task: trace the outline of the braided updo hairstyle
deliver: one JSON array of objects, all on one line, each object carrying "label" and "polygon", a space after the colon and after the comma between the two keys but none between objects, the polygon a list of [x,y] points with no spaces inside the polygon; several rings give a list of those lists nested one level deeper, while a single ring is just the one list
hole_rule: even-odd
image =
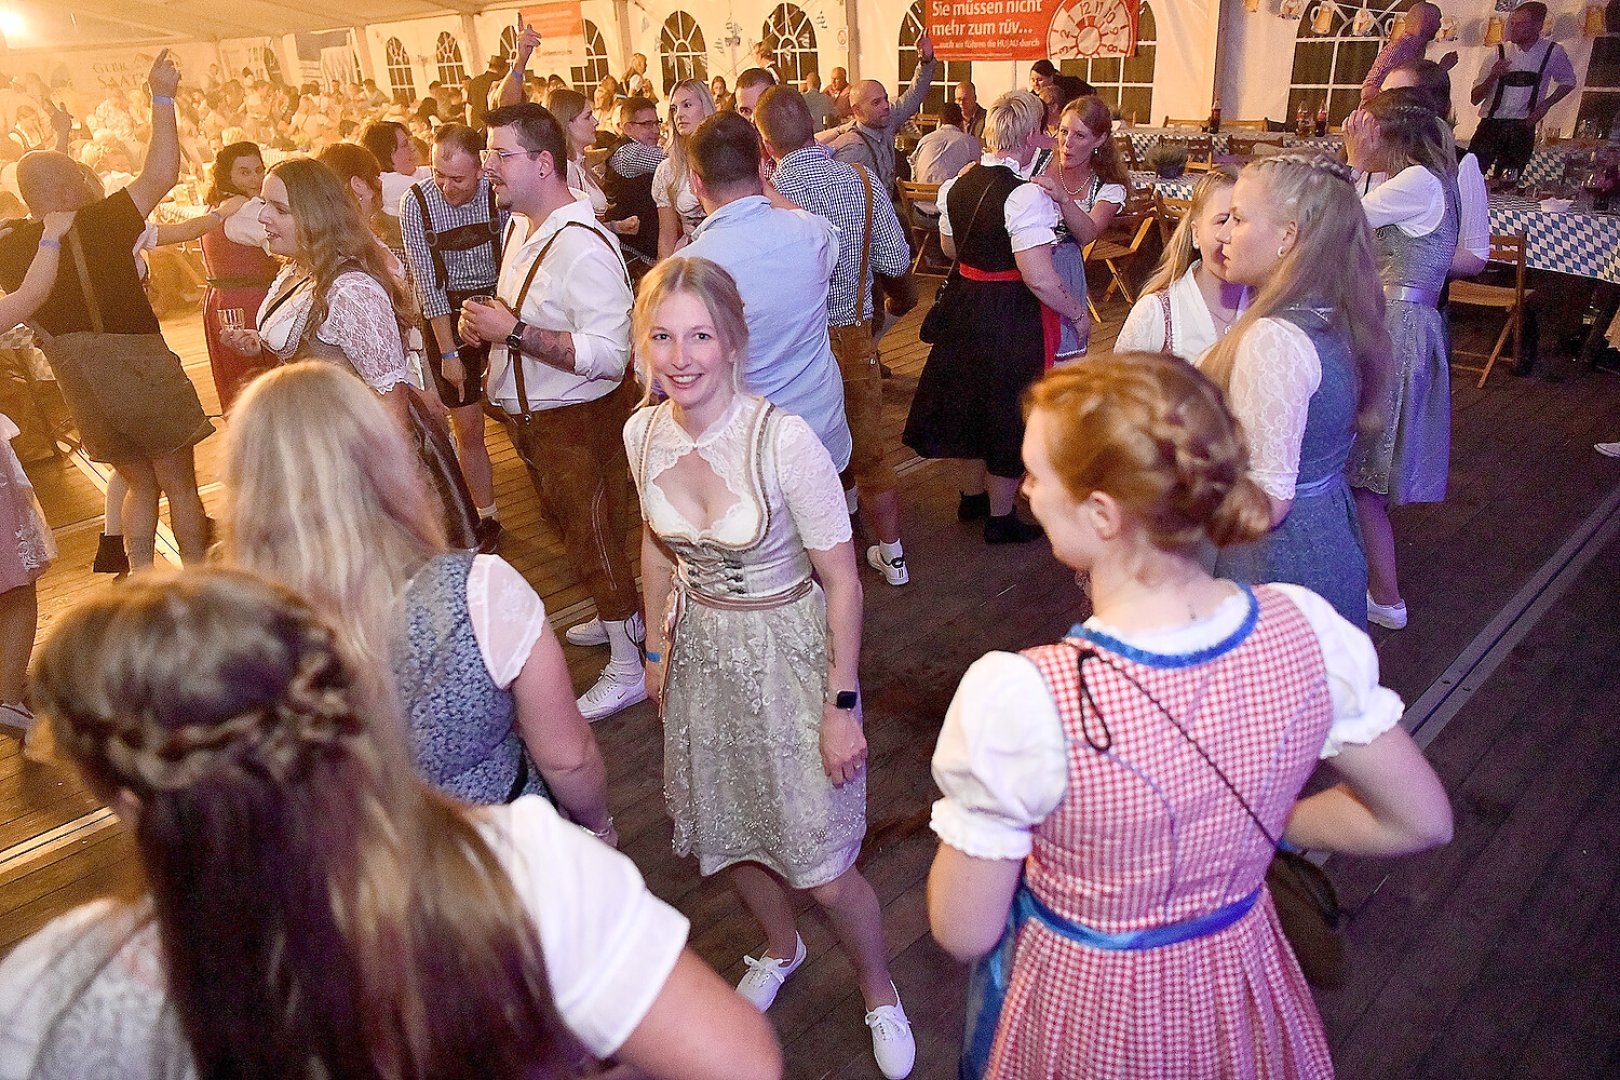
[{"label": "braided updo hairstyle", "polygon": [[240,570],[194,569],[143,575],[65,615],[39,652],[32,669],[32,700],[90,787],[129,817],[162,947],[165,980],[200,1078],[536,1078],[574,1076],[580,1053],[556,1013],[535,928],[501,864],[465,811],[423,786],[403,752],[402,721],[372,680],[351,663],[337,634],[295,594]]},{"label": "braided updo hairstyle", "polygon": [[1185,553],[1206,538],[1220,547],[1254,541],[1270,528],[1270,506],[1264,493],[1247,477],[1248,453],[1245,438],[1217,386],[1186,361],[1158,354],[1120,352],[1053,369],[1026,393],[1025,414],[1042,411],[1049,434],[1048,455],[1067,492],[1078,501],[1097,491],[1106,493],[1140,521],[1156,547]]}]

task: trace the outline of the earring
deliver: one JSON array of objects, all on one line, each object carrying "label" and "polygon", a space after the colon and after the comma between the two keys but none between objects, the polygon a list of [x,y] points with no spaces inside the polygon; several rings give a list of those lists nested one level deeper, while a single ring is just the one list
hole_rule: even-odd
[{"label": "earring", "polygon": [[1280,245],[1277,251],[1277,257],[1280,259],[1284,257],[1287,253],[1287,249],[1285,245]]},{"label": "earring", "polygon": [[1192,250],[1196,252],[1201,251],[1199,243],[1194,239],[1191,244]]}]

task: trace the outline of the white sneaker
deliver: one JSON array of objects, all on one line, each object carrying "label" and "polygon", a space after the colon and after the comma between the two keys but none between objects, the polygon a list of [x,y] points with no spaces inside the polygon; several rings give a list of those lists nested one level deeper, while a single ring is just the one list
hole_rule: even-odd
[{"label": "white sneaker", "polygon": [[0,728],[19,737],[26,737],[34,725],[36,719],[26,705],[19,703],[0,703]]},{"label": "white sneaker", "polygon": [[880,572],[890,586],[905,586],[909,581],[909,572],[903,555],[891,561],[884,558],[880,546],[872,545],[867,549],[866,558],[869,565]]},{"label": "white sneaker", "polygon": [[914,1035],[897,995],[897,1004],[890,1006],[880,1006],[866,1014],[865,1022],[871,1030],[874,1057],[881,1072],[889,1080],[901,1080],[909,1075],[914,1065],[916,1050]]},{"label": "white sneaker", "polygon": [[788,977],[800,967],[806,959],[807,951],[801,936],[796,935],[795,955],[791,961],[771,957],[763,954],[758,959],[745,955],[744,962],[748,970],[736,987],[737,992],[762,1012],[767,1011],[775,999],[779,990]]},{"label": "white sneaker", "polygon": [[647,699],[647,695],[644,672],[639,668],[616,673],[611,662],[603,671],[596,683],[576,701],[583,718],[592,723]]},{"label": "white sneaker", "polygon": [[[565,632],[565,640],[572,645],[583,647],[600,646],[608,643],[607,631],[599,617],[594,617],[590,620],[570,627]],[[633,640],[640,642],[645,641],[645,627],[642,615],[638,612],[630,617],[630,633]]]},{"label": "white sneaker", "polygon": [[1602,455],[1613,458],[1620,458],[1620,442],[1594,443],[1594,448]]},{"label": "white sneaker", "polygon": [[1382,605],[1374,601],[1369,592],[1367,599],[1367,617],[1369,622],[1382,627],[1393,630],[1403,629],[1407,624],[1408,620],[1407,608],[1403,601],[1394,605]]}]

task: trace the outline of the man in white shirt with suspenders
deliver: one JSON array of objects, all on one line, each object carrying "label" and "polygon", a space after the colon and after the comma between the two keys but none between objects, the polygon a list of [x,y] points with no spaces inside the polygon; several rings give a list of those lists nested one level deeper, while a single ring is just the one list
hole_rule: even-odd
[{"label": "man in white shirt with suspenders", "polygon": [[1531,0],[1516,7],[1506,22],[1506,43],[1497,46],[1497,57],[1471,91],[1470,100],[1480,107],[1481,120],[1468,146],[1485,174],[1496,164],[1500,169],[1523,169],[1533,153],[1536,126],[1552,107],[1574,90],[1578,82],[1568,53],[1552,39],[1542,40],[1541,35],[1548,10],[1540,0]]},{"label": "man in white shirt with suspenders", "polygon": [[589,203],[575,200],[566,183],[566,143],[562,128],[549,112],[533,102],[493,109],[486,117],[489,146],[484,162],[499,204],[514,214],[505,240],[496,303],[464,302],[461,323],[463,338],[493,343],[485,393],[498,410],[540,498],[559,528],[569,558],[597,606],[597,618],[570,641],[610,644],[611,658],[596,684],[578,700],[586,720],[601,719],[646,697],[640,648],[640,599],[625,544],[634,521],[628,496],[629,473],[621,432],[638,398],[634,381],[627,378],[632,289],[616,241],[596,220]]}]

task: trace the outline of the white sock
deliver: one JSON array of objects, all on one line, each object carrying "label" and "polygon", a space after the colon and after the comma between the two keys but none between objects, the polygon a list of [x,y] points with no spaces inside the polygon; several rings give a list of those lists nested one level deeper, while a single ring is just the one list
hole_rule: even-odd
[{"label": "white sock", "polygon": [[478,507],[477,510],[478,515],[481,520],[498,520],[498,513],[497,506],[493,503],[486,507]]},{"label": "white sock", "polygon": [[845,490],[846,507],[849,515],[853,516],[858,513],[859,505],[858,488],[852,487]]},{"label": "white sock", "polygon": [[891,544],[880,541],[878,545],[880,554],[884,560],[893,563],[902,558],[904,554],[902,542],[898,540]]},{"label": "white sock", "polygon": [[620,671],[640,670],[642,666],[642,656],[640,648],[630,635],[630,619],[614,621],[602,620],[602,624],[606,632],[610,649],[610,667]]}]

